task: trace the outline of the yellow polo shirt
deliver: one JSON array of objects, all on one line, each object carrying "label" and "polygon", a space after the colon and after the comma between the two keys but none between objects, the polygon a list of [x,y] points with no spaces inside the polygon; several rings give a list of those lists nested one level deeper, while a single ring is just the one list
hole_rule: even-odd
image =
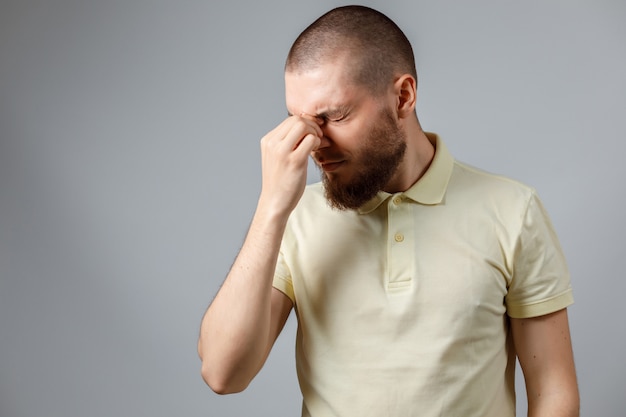
[{"label": "yellow polo shirt", "polygon": [[327,206],[321,184],[310,185],[288,222],[273,284],[294,302],[298,323],[296,346],[296,365],[303,398],[302,416],[320,417],[449,416],[506,417],[515,415],[514,373],[515,356],[508,333],[508,316],[520,318],[542,315],[565,308],[573,302],[567,267],[553,228],[534,190],[513,180],[487,173],[454,160],[438,136],[427,134],[436,147],[436,156],[424,176],[406,192],[390,194],[382,192],[358,211],[338,211]]}]

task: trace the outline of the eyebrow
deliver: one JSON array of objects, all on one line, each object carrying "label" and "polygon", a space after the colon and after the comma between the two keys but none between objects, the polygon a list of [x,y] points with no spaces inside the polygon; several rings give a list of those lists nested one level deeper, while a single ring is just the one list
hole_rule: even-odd
[{"label": "eyebrow", "polygon": [[[349,111],[348,106],[341,105],[343,106],[338,106],[334,108],[331,108],[327,110],[311,116],[315,118],[323,119],[324,120],[336,118],[345,116]],[[288,111],[288,116],[293,116],[293,114]]]}]

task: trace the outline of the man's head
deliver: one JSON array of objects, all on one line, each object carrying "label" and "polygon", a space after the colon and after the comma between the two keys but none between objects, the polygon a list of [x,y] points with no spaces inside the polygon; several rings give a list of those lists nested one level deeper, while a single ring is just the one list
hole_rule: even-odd
[{"label": "man's head", "polygon": [[406,37],[392,21],[377,11],[359,6],[349,6],[332,10],[317,20],[299,36],[292,47],[287,60],[285,78],[287,107],[290,114],[317,120],[323,133],[320,145],[313,153],[313,157],[323,172],[322,178],[329,203],[334,207],[342,209],[358,208],[382,190],[394,192],[405,187],[407,138],[419,127],[415,113],[416,77],[412,49]]},{"label": "man's head", "polygon": [[379,94],[385,91],[396,75],[405,73],[417,78],[414,55],[410,43],[404,34],[394,22],[378,11],[362,6],[346,6],[334,9],[320,17],[301,33],[292,46],[288,55],[285,68],[286,72],[295,72],[306,71],[341,58],[348,58],[350,62],[352,81],[369,89],[372,94]]}]

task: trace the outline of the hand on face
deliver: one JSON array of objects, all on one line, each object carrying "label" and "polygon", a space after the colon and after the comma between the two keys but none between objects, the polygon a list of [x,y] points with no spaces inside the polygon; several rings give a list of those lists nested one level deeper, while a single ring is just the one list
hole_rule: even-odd
[{"label": "hand on face", "polygon": [[262,164],[262,185],[261,200],[266,203],[273,209],[282,213],[290,213],[295,207],[302,195],[306,182],[307,167],[309,154],[319,147],[323,133],[320,127],[321,121],[309,116],[304,115],[300,116],[290,116],[261,139]]}]

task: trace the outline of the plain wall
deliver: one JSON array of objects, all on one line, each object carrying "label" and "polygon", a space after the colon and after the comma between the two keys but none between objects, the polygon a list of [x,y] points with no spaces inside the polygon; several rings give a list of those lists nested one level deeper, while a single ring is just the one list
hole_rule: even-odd
[{"label": "plain wall", "polygon": [[[291,317],[264,369],[243,394],[219,397],[201,381],[196,343],[200,318],[219,287],[244,238],[260,188],[259,139],[285,117],[283,63],[292,40],[314,19],[341,1],[136,1],[4,0],[0,4],[0,417],[195,416],[299,416],[301,400],[294,369],[295,318]],[[536,187],[550,213],[570,265],[576,302],[569,310],[584,416],[620,416],[626,411],[626,329],[619,301],[626,290],[621,258],[624,254],[626,178],[624,120],[626,116],[626,4],[622,1],[379,1],[363,2],[386,13],[401,26],[415,47],[419,77],[418,115],[425,129],[440,133],[457,159],[522,181]],[[525,415],[524,392],[520,384],[519,415]],[[319,178],[312,169],[310,182]]]}]

